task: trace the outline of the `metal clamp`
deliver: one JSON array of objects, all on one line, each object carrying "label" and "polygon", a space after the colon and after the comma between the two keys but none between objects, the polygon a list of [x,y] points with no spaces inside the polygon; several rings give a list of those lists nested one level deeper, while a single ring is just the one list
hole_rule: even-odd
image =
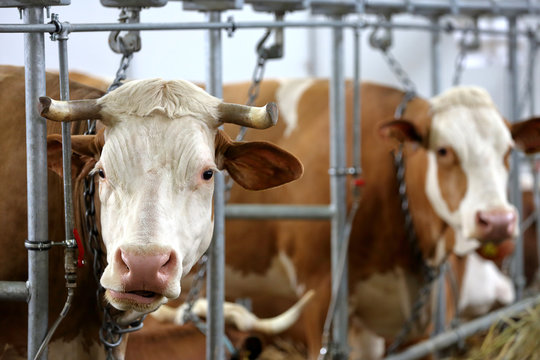
[{"label": "metal clamp", "polygon": [[48,240],[42,241],[33,241],[26,239],[24,245],[25,243],[25,248],[30,251],[42,251],[49,250],[52,246],[53,244],[49,241]]},{"label": "metal clamp", "polygon": [[328,174],[331,176],[340,176],[355,175],[359,172],[358,171],[355,167],[348,167],[338,168],[334,167],[328,169]]}]

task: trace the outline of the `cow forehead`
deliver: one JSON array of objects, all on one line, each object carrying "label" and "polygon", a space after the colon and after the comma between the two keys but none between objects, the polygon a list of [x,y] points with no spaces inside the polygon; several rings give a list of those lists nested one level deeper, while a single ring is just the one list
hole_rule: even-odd
[{"label": "cow forehead", "polygon": [[468,87],[454,89],[432,100],[432,120],[429,143],[431,148],[436,148],[442,146],[451,146],[462,160],[472,160],[479,156],[479,160],[489,152],[495,151],[496,155],[503,155],[512,144],[511,135],[503,119],[495,107],[487,93],[481,89]]},{"label": "cow forehead", "polygon": [[140,118],[134,117],[107,129],[105,135],[105,144],[100,161],[106,169],[107,175],[111,182],[125,182],[126,188],[130,183],[134,184],[157,174],[170,177],[172,182],[181,186],[190,179],[190,175],[199,171],[204,167],[214,167],[214,144],[215,130],[202,123],[197,119],[190,116],[172,120],[158,115],[151,117]]}]

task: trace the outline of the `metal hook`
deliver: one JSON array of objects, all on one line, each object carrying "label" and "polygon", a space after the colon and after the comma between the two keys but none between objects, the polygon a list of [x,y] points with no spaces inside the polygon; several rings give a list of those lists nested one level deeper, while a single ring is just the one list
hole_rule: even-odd
[{"label": "metal hook", "polygon": [[[109,36],[108,42],[111,49],[114,52],[125,55],[129,55],[140,50],[141,46],[140,31],[135,30],[133,31],[129,31],[123,36],[120,35],[121,31],[112,31]],[[138,23],[140,20],[140,8],[127,8],[129,9],[122,8],[119,18],[119,23]]]},{"label": "metal hook", "polygon": [[[284,41],[283,32],[283,28],[277,28],[275,29],[268,29],[263,36],[259,41],[256,47],[256,51],[260,58],[267,59],[275,59],[283,57],[283,45]],[[268,47],[264,47],[264,44],[268,39],[273,30],[275,34],[275,43]],[[283,21],[284,16],[284,12],[276,12],[276,21]]]},{"label": "metal hook", "polygon": [[[480,38],[480,34],[478,28],[478,18],[476,17],[474,18],[473,19],[473,27],[472,29],[468,29],[463,32],[462,38],[460,42],[460,48],[464,49],[465,51],[469,51],[478,50],[480,47],[481,43]],[[468,40],[467,39],[467,33],[470,33],[468,32],[472,32],[472,39]]]}]

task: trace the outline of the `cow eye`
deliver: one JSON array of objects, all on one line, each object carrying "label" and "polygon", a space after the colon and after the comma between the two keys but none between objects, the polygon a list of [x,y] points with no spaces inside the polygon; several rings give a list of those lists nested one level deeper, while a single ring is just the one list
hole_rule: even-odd
[{"label": "cow eye", "polygon": [[212,170],[207,170],[203,172],[202,177],[205,180],[210,180],[212,178],[214,171]]},{"label": "cow eye", "polygon": [[104,179],[105,178],[105,174],[104,170],[100,168],[99,170],[98,168],[98,172],[97,172],[100,177]]},{"label": "cow eye", "polygon": [[442,147],[437,149],[437,155],[443,157],[447,155],[448,153],[448,151],[446,147]]}]

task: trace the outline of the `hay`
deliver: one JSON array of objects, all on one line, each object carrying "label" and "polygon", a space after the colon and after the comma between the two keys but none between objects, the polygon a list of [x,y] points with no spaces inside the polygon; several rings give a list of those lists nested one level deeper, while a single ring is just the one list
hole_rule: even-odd
[{"label": "hay", "polygon": [[480,346],[473,347],[464,358],[472,360],[483,360],[487,359],[498,360],[533,360],[540,359],[540,304],[534,308],[530,308],[517,316],[510,318],[506,318],[492,325]]}]

